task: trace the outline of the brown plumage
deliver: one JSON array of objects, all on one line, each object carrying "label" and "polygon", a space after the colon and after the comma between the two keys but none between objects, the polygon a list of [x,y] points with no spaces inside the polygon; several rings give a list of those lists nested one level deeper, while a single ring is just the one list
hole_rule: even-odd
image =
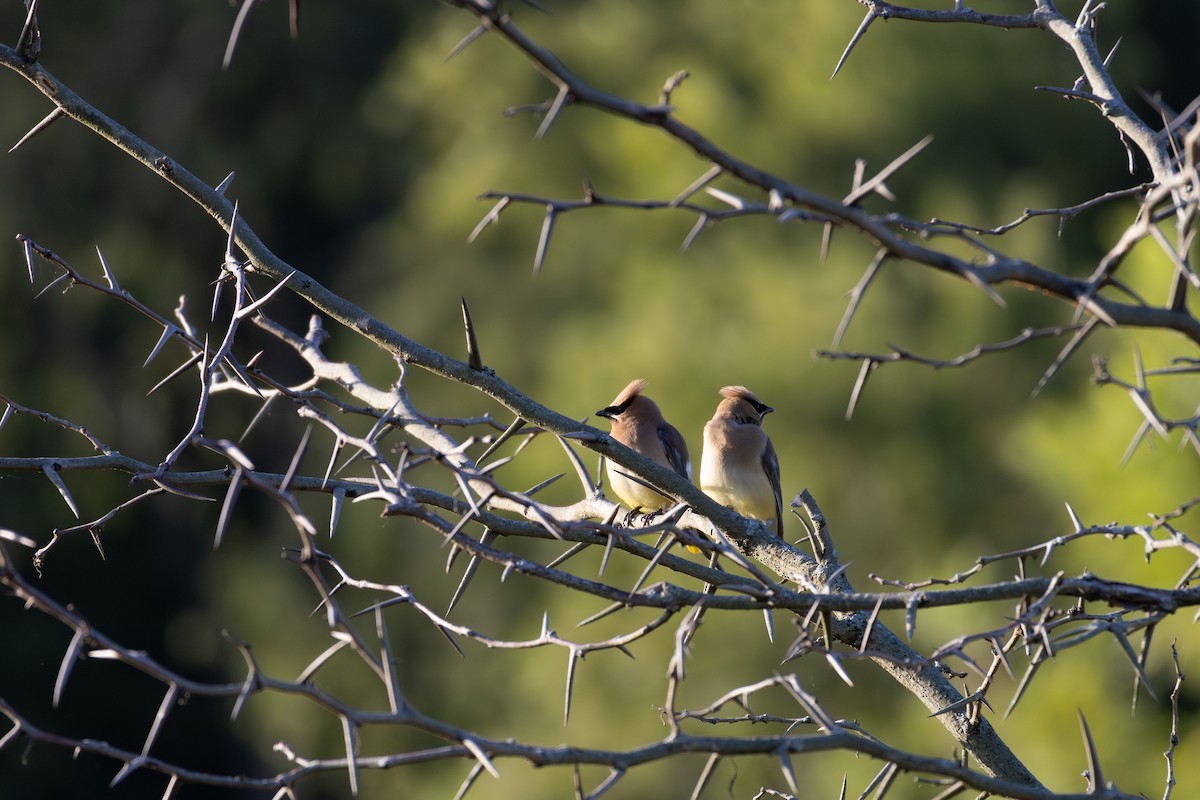
[{"label": "brown plumage", "polygon": [[775,409],[764,404],[749,390],[742,386],[726,386],[719,391],[723,398],[712,418],[705,426],[700,476],[700,488],[716,501],[731,507],[739,513],[767,523],[778,536],[783,536],[782,500],[778,460],[774,446],[762,427],[762,418]]},{"label": "brown plumage", "polygon": [[[608,418],[612,424],[611,436],[619,442],[661,465],[691,480],[691,465],[686,442],[677,429],[668,423],[653,400],[642,394],[647,382],[641,378],[630,382],[617,396],[609,406],[596,412],[598,416]],[[610,487],[624,503],[633,509],[660,510],[673,505],[673,499],[653,489],[631,476],[627,470],[609,459],[607,463],[607,473]]]}]

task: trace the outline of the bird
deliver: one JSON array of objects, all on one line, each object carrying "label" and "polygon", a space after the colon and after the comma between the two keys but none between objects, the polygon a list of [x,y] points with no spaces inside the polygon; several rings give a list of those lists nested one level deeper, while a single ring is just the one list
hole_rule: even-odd
[{"label": "bird", "polygon": [[[611,435],[615,440],[657,463],[669,468],[690,481],[692,477],[692,468],[686,442],[678,430],[665,420],[657,404],[650,398],[642,393],[647,384],[645,379],[634,379],[620,392],[610,405],[596,412],[598,416],[609,419],[611,423]],[[607,463],[607,473],[610,486],[619,498],[633,510],[657,511],[673,506],[674,500],[631,475],[620,465],[609,459]]]},{"label": "bird", "polygon": [[761,402],[753,392],[743,386],[727,386],[719,390],[723,400],[719,403],[712,419],[705,424],[700,476],[700,488],[716,501],[731,507],[740,514],[762,521],[778,536],[783,537],[782,499],[778,458],[774,446],[762,427],[763,416],[775,410]]}]

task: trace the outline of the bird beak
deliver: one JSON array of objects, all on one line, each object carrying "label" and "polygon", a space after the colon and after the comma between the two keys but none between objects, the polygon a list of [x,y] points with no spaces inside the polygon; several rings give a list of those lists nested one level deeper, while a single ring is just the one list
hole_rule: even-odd
[{"label": "bird beak", "polygon": [[595,412],[596,416],[603,417],[611,420],[618,416],[618,413],[615,406],[609,406]]},{"label": "bird beak", "polygon": [[775,411],[774,407],[768,407],[763,408],[760,413],[760,417],[765,417],[766,415]]}]

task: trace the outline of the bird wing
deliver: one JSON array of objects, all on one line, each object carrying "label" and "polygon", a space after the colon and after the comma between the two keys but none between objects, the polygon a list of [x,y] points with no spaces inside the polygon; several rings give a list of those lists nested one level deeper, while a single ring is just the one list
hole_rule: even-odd
[{"label": "bird wing", "polygon": [[658,436],[669,466],[677,473],[691,480],[692,474],[691,464],[686,442],[676,428],[668,423],[664,423],[658,427]]},{"label": "bird wing", "polygon": [[775,497],[775,510],[776,534],[783,539],[783,513],[779,462],[773,444],[768,437],[761,459],[761,464],[771,486]]}]

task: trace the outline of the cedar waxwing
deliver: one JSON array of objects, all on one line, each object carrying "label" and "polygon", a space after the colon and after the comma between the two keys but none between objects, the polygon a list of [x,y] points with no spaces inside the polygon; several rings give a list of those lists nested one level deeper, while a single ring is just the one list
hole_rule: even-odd
[{"label": "cedar waxwing", "polygon": [[778,536],[783,537],[782,500],[778,459],[773,444],[762,428],[762,418],[774,409],[762,403],[752,392],[741,386],[726,386],[719,391],[723,398],[712,418],[705,426],[701,465],[700,486],[703,491],[718,502],[730,506],[739,513],[765,522]]},{"label": "cedar waxwing", "polygon": [[[677,429],[666,421],[656,403],[641,393],[647,382],[641,378],[630,382],[617,396],[611,405],[596,412],[598,416],[608,418],[612,425],[611,434],[614,439],[644,456],[691,480],[692,470],[686,442]],[[607,463],[607,473],[610,486],[620,499],[632,509],[659,510],[672,506],[675,500],[630,477],[623,467],[609,459]]]}]

